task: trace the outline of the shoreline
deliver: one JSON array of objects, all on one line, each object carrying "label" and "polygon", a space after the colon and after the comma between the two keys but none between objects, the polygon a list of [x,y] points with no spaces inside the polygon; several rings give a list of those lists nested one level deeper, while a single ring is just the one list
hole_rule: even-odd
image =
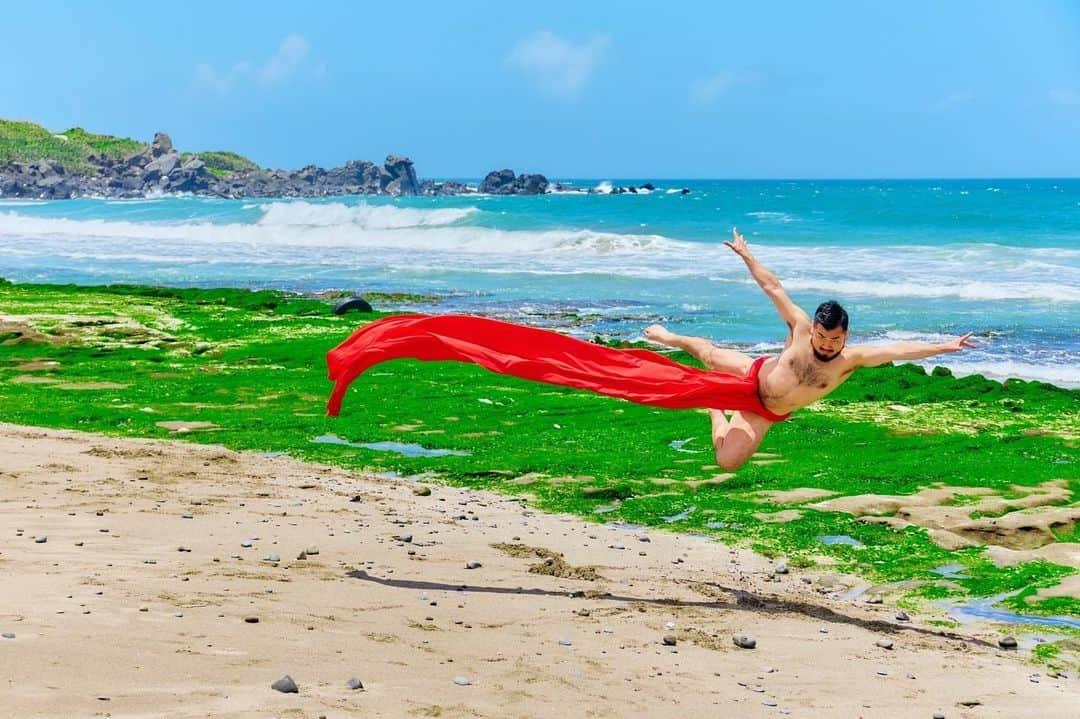
[{"label": "shoreline", "polygon": [[[653,717],[737,707],[741,716],[932,716],[1027,716],[1066,716],[1080,698],[1077,676],[1025,665],[994,643],[1000,635],[992,625],[963,626],[959,634],[895,618],[895,607],[831,600],[802,582],[797,568],[773,581],[775,563],[744,549],[655,529],[632,532],[533,510],[502,494],[358,474],[333,467],[233,452],[219,446],[116,437],[0,424],[0,448],[11,460],[0,475],[6,500],[0,506],[0,530],[11,538],[0,557],[5,574],[3,629],[16,637],[0,641],[14,675],[5,704],[18,716],[84,715],[103,710],[128,716],[235,716],[292,711],[308,716],[494,716],[621,715],[629,708]],[[269,686],[286,673],[295,678],[300,694],[280,694]],[[733,633],[755,638],[755,649],[735,647]],[[108,674],[85,671],[86,662],[113,667]],[[350,677],[361,679],[362,691],[345,687]]]}]

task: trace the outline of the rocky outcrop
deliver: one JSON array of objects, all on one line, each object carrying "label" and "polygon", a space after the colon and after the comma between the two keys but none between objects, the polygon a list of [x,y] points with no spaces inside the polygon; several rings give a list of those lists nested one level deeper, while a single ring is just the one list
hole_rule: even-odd
[{"label": "rocky outcrop", "polygon": [[145,148],[119,160],[98,154],[88,156],[86,170],[68,173],[61,164],[48,160],[13,162],[0,167],[0,197],[59,199],[83,196],[129,198],[181,193],[229,198],[258,197],[282,197],[297,198],[351,195],[459,195],[479,192],[502,195],[533,195],[548,192],[552,187],[546,178],[539,174],[516,175],[512,169],[490,172],[478,187],[455,181],[419,181],[412,161],[406,157],[389,154],[382,166],[368,161],[352,160],[339,167],[326,169],[310,165],[294,171],[262,169],[214,170],[196,156],[177,152],[168,134],[159,132]]},{"label": "rocky outcrop", "polygon": [[503,169],[488,173],[480,184],[479,192],[489,194],[503,195],[518,194],[528,195],[545,193],[549,185],[548,180],[541,174],[523,174],[517,177],[512,169]]}]

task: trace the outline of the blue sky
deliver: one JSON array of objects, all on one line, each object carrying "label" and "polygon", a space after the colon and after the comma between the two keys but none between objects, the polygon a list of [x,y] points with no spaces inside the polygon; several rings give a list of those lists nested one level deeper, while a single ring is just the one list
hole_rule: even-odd
[{"label": "blue sky", "polygon": [[34,120],[56,131],[72,126],[147,139],[157,130],[167,131],[181,150],[233,149],[268,167],[332,166],[353,158],[381,161],[389,152],[410,155],[422,177],[475,177],[500,166],[564,178],[673,178],[1072,176],[1080,175],[1080,2],[1040,0],[1004,2],[633,2],[456,2],[248,3],[219,1],[164,4],[32,2],[5,5],[0,84],[0,117]]}]

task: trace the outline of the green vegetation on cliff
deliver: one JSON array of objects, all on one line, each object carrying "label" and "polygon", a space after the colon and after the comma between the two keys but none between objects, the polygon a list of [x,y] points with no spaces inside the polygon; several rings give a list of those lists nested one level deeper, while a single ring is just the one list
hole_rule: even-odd
[{"label": "green vegetation on cliff", "polygon": [[[117,161],[145,150],[150,145],[130,138],[91,133],[78,126],[57,134],[33,122],[0,119],[0,166],[13,162],[29,162],[49,160],[59,163],[67,173],[95,173],[96,169],[90,158],[94,156],[104,157]],[[194,152],[212,174],[226,176],[236,171],[259,169],[257,164],[236,153],[225,151]],[[181,153],[185,160],[193,153]]]}]

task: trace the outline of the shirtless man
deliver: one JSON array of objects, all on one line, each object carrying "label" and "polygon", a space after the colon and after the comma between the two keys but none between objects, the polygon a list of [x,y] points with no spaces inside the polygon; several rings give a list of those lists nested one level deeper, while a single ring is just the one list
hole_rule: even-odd
[{"label": "shirtless man", "polygon": [[720,348],[703,338],[676,335],[659,325],[651,325],[643,332],[648,339],[686,351],[712,370],[742,376],[758,372],[758,397],[771,418],[746,411],[735,411],[728,417],[724,411],[711,409],[712,436],[717,464],[726,470],[736,470],[753,455],[771,426],[785,415],[808,405],[830,393],[860,367],[876,366],[893,361],[921,359],[976,346],[969,341],[971,333],[945,343],[900,342],[881,346],[847,346],[848,318],[846,311],[832,300],[819,306],[812,319],[790,299],[777,277],[754,257],[741,234],[733,229],[733,240],[723,242],[743,259],[753,277],[776,306],[789,331],[784,348],[778,357],[754,359],[738,351]]}]

